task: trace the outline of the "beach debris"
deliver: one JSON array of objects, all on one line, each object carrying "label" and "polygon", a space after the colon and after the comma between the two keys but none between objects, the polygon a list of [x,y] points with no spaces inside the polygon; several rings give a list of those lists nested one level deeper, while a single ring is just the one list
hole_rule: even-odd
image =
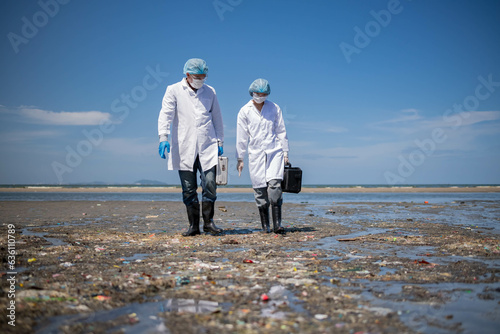
[{"label": "beach debris", "polygon": [[221,243],[224,244],[239,244],[240,242],[235,239],[230,239],[228,240],[222,240]]},{"label": "beach debris", "polygon": [[286,288],[284,286],[280,285],[275,285],[271,287],[269,291],[269,296],[274,299],[282,299],[286,292]]},{"label": "beach debris", "polygon": [[186,285],[190,283],[190,278],[188,277],[182,277],[179,276],[175,277],[177,285],[182,286],[182,285]]},{"label": "beach debris", "polygon": [[219,206],[218,209],[223,212],[227,212],[227,210],[225,206]]},{"label": "beach debris", "polygon": [[389,308],[379,307],[371,307],[363,306],[363,309],[373,312],[377,315],[380,316],[386,316],[391,313],[395,312],[395,311]]},{"label": "beach debris", "polygon": [[415,264],[424,265],[428,265],[432,267],[435,266],[439,265],[435,263],[431,263],[425,260],[415,260],[414,262]]},{"label": "beach debris", "polygon": [[[473,301],[494,299],[497,294],[494,270],[483,263],[500,259],[500,245],[498,235],[483,228],[488,222],[460,220],[461,215],[468,216],[464,208],[449,204],[446,214],[455,215],[459,223],[447,224],[445,215],[425,215],[430,206],[423,206],[419,203],[403,203],[390,211],[391,219],[385,219],[389,205],[361,204],[361,208],[369,205],[366,215],[352,205],[348,208],[350,212],[361,212],[355,221],[335,222],[335,216],[318,215],[310,218],[305,211],[295,217],[295,210],[303,210],[302,206],[288,203],[290,220],[293,230],[284,237],[251,232],[259,228],[254,203],[235,205],[235,219],[221,220],[221,224],[228,233],[224,236],[201,235],[191,238],[179,237],[186,225],[182,203],[168,208],[162,218],[145,221],[144,217],[157,215],[160,209],[139,205],[125,209],[115,204],[102,205],[102,218],[97,213],[95,219],[58,215],[51,221],[34,221],[30,229],[44,235],[65,235],[68,244],[46,247],[44,239],[28,235],[20,236],[24,252],[39,258],[24,257],[23,262],[29,263],[17,277],[16,295],[20,321],[30,329],[29,313],[40,314],[41,321],[58,321],[56,316],[64,315],[69,321],[59,331],[103,332],[120,327],[126,332],[154,332],[154,325],[166,332],[186,324],[194,317],[187,313],[198,313],[195,324],[207,332],[236,333],[280,332],[295,333],[330,332],[338,327],[343,332],[412,332],[413,328],[400,320],[412,312],[419,316],[419,310],[400,308],[400,300],[411,300],[422,305],[444,305],[452,294],[459,292],[470,296]],[[458,322],[467,321],[458,313],[447,311],[436,316]],[[391,300],[394,310],[374,307],[376,299]],[[76,313],[94,313],[93,318],[81,323],[82,315]],[[341,204],[335,206],[336,216],[348,211]],[[76,202],[71,211],[78,213],[86,210]],[[430,318],[422,317],[423,324],[432,327]],[[449,287],[456,283],[466,288],[458,290]],[[474,257],[483,257],[484,262],[474,261]],[[16,210],[21,219],[31,222]],[[116,210],[116,216],[112,216],[109,210]],[[171,298],[169,306],[163,298]],[[442,283],[444,288],[431,283]]]},{"label": "beach debris", "polygon": [[73,300],[68,293],[62,292],[54,290],[36,289],[29,289],[25,290],[22,290],[17,293],[16,296],[20,300],[43,301],[54,300],[66,301],[64,300]]},{"label": "beach debris", "polygon": [[98,296],[94,296],[94,299],[101,301],[104,301],[112,299],[110,298],[112,297],[101,295],[96,295]]},{"label": "beach debris", "polygon": [[65,263],[61,263],[60,266],[66,267],[70,267],[74,266],[74,264],[70,262],[63,262]]},{"label": "beach debris", "polygon": [[139,319],[136,313],[132,313],[128,315],[128,320],[129,324],[134,324],[139,322]]}]

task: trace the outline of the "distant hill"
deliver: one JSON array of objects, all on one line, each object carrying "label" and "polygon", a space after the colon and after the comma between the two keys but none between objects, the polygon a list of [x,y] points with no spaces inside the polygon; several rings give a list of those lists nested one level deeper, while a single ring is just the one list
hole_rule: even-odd
[{"label": "distant hill", "polygon": [[166,183],[154,180],[153,180],[141,179],[143,180],[136,181],[132,184],[141,185],[166,185]]}]

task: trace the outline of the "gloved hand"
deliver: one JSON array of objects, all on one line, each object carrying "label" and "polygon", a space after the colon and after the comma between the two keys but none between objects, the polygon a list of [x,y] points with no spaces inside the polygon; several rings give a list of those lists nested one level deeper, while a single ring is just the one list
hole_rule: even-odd
[{"label": "gloved hand", "polygon": [[237,169],[239,173],[239,176],[241,176],[241,171],[243,170],[244,164],[243,160],[238,160],[237,165]]},{"label": "gloved hand", "polygon": [[284,154],[284,164],[286,165],[290,164],[288,157],[288,150],[287,152],[283,152]]},{"label": "gloved hand", "polygon": [[218,156],[222,156],[223,154],[223,146],[218,146]]},{"label": "gloved hand", "polygon": [[160,142],[159,147],[159,152],[160,156],[162,159],[166,159],[165,150],[166,149],[168,154],[169,152],[170,154],[170,145],[168,141],[162,141],[164,142]]}]

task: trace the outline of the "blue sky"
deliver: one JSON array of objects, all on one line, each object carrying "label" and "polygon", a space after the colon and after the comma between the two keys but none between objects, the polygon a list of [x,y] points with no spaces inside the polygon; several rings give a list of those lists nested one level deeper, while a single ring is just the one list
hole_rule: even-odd
[{"label": "blue sky", "polygon": [[158,157],[157,119],[166,86],[182,79],[182,68],[188,58],[205,58],[209,67],[208,84],[216,88],[225,124],[225,155],[230,158],[230,184],[250,184],[247,168],[239,179],[235,170],[235,132],[237,111],[249,100],[248,87],[253,80],[261,77],[269,80],[272,92],[269,98],[283,108],[290,144],[290,161],[304,170],[303,184],[359,184],[500,183],[500,1],[325,1],[252,1],[246,0],[134,1],[25,0],[0,2],[1,53],[0,58],[0,184],[63,183],[131,183],[144,178],[178,185],[178,172],[166,170],[166,162]]}]

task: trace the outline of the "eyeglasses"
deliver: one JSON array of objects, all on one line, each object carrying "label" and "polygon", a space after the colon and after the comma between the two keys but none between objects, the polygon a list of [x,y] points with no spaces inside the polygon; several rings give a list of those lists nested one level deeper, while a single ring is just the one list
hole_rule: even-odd
[{"label": "eyeglasses", "polygon": [[205,74],[198,75],[190,74],[191,77],[196,80],[202,80],[206,79],[207,75]]}]

